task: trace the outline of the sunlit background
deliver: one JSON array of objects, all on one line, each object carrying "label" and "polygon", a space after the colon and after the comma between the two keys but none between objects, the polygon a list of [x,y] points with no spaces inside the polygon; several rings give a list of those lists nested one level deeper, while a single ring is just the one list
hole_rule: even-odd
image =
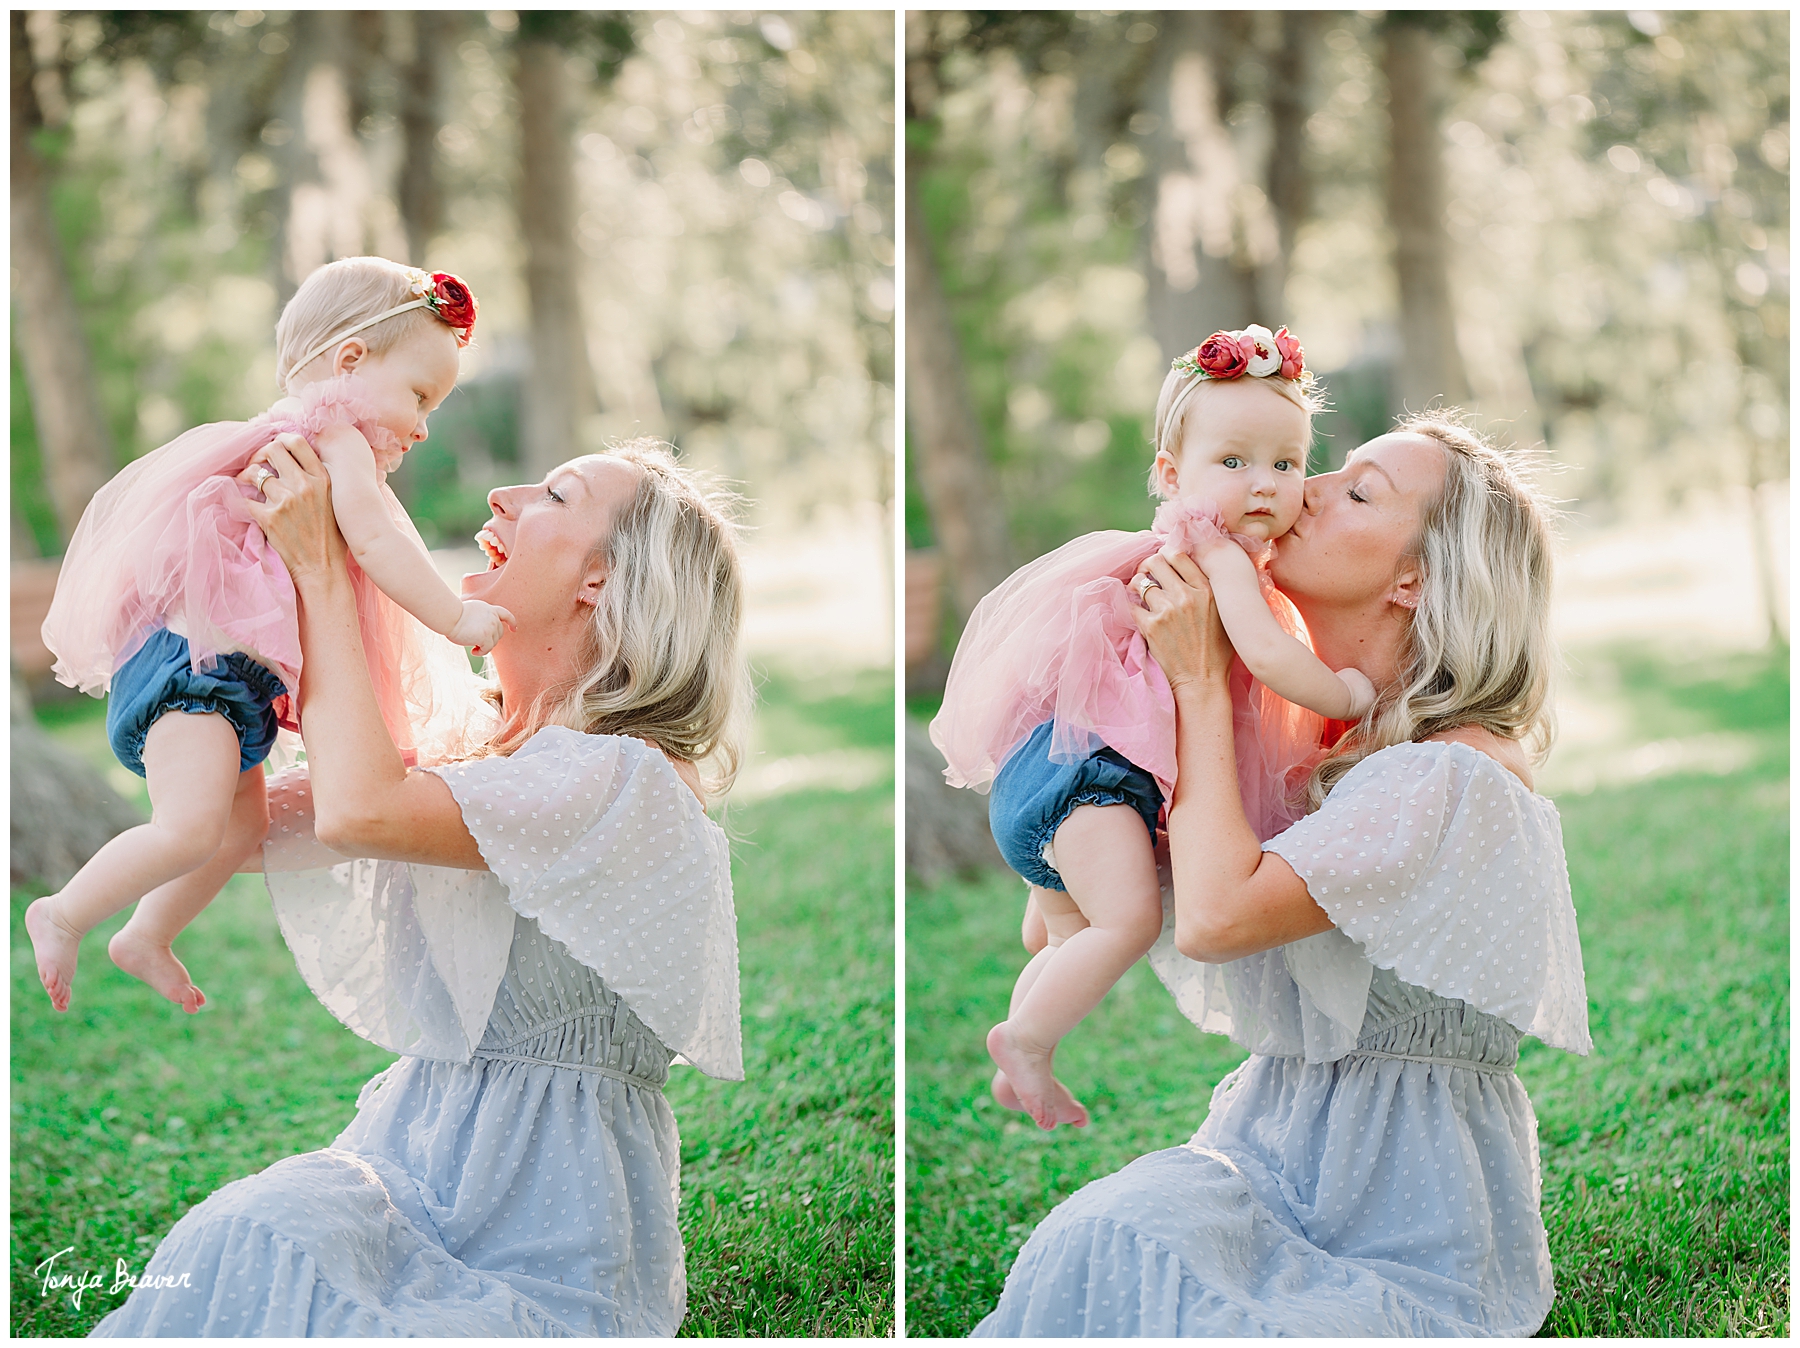
[{"label": "sunlit background", "polygon": [[[1646,753],[1596,701],[1622,647],[1652,647],[1680,659],[1786,651],[1788,462],[1788,15],[1778,12],[1236,13],[951,13],[911,14],[907,28],[908,208],[931,245],[920,264],[909,240],[909,343],[918,332],[918,289],[935,288],[962,359],[961,387],[924,388],[910,359],[907,485],[909,695],[928,712],[968,606],[1011,568],[1088,529],[1145,527],[1149,416],[1169,359],[1220,327],[1287,324],[1301,337],[1333,407],[1320,422],[1312,467],[1325,470],[1402,409],[1453,402],[1506,442],[1545,449],[1548,489],[1566,505],[1556,622],[1571,659],[1553,785],[1740,758],[1752,748],[1713,740]],[[985,491],[946,490],[944,460],[975,461]],[[921,396],[966,413],[934,415]]]},{"label": "sunlit background", "polygon": [[1148,968],[1135,968],[1058,1048],[1057,1073],[1094,1114],[1092,1128],[1046,1134],[991,1101],[985,1039],[1019,973],[1022,883],[999,868],[981,796],[944,787],[926,730],[967,612],[1012,569],[1087,530],[1147,527],[1150,416],[1169,361],[1220,328],[1290,325],[1328,393],[1310,467],[1327,470],[1403,410],[1456,403],[1505,443],[1542,449],[1545,487],[1565,504],[1553,618],[1564,655],[1557,746],[1535,779],[1559,811],[1582,943],[1595,1054],[1579,1060],[1529,1042],[1518,1066],[1535,1108],[1556,1299],[1542,1333],[1585,1336],[1785,1335],[1788,1331],[1788,853],[1789,17],[1785,12],[1317,11],[918,12],[907,15],[905,215],[909,1333],[960,1337],[992,1308],[1017,1249],[1056,1203],[1147,1151],[1184,1144],[1242,1050],[1183,1021]]},{"label": "sunlit background", "polygon": [[[14,14],[15,66],[14,215],[36,213],[40,228],[14,226],[12,456],[15,653],[39,696],[53,695],[34,636],[62,545],[89,493],[123,464],[202,421],[251,417],[274,401],[274,320],[301,277],[330,258],[370,252],[464,275],[483,305],[460,383],[393,484],[448,573],[481,565],[470,543],[491,486],[536,477],[559,460],[632,434],[665,438],[748,497],[749,643],[765,674],[851,676],[891,664],[894,242],[892,17],[865,13],[244,12]],[[748,797],[784,781],[867,779],[873,762],[758,773],[784,754],[760,744],[741,785]]]}]

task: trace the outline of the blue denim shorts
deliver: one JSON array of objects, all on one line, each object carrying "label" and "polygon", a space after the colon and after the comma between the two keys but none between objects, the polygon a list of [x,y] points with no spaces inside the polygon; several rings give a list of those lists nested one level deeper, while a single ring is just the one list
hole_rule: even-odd
[{"label": "blue denim shorts", "polygon": [[1061,765],[1048,758],[1054,722],[1042,723],[1008,755],[994,780],[989,801],[990,829],[1005,862],[1031,884],[1055,890],[1066,890],[1058,874],[1043,858],[1043,850],[1069,815],[1078,805],[1131,805],[1143,819],[1154,843],[1162,799],[1155,777],[1106,746],[1077,763]]},{"label": "blue denim shorts", "polygon": [[193,672],[189,644],[186,639],[162,627],[112,675],[105,721],[110,744],[119,761],[139,777],[146,775],[142,758],[146,736],[157,719],[167,711],[222,714],[233,725],[240,743],[240,771],[247,771],[266,759],[275,741],[279,722],[271,704],[287,690],[279,676],[247,655],[231,654],[217,658],[208,673]]}]

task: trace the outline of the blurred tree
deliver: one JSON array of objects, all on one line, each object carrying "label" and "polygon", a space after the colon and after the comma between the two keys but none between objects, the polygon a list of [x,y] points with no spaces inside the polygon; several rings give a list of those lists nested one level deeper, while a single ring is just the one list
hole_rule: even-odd
[{"label": "blurred tree", "polygon": [[1286,321],[1288,257],[1312,199],[1304,144],[1318,16],[1303,12],[1177,11],[1158,14],[1155,53],[1134,123],[1146,127],[1149,164],[1145,247],[1149,325],[1166,355],[1171,358],[1216,330],[1241,328],[1255,321],[1275,328]]},{"label": "blurred tree", "polygon": [[[930,509],[935,539],[943,552],[957,624],[964,622],[978,600],[1006,576],[1010,563],[1004,505],[991,475],[981,433],[964,381],[960,345],[944,296],[920,202],[927,135],[908,137],[909,169],[905,185],[907,220],[907,292],[908,444]],[[906,103],[909,125],[930,120],[935,96],[934,47],[929,15],[909,13]]]},{"label": "blurred tree", "polygon": [[401,21],[401,121],[404,149],[396,195],[407,238],[409,260],[415,265],[425,265],[429,241],[443,223],[443,197],[437,167],[437,140],[442,127],[447,68],[464,17],[458,12],[412,11],[395,16]]},{"label": "blurred tree", "polygon": [[1162,12],[1155,56],[1144,91],[1143,109],[1149,121],[1149,173],[1145,179],[1151,198],[1145,224],[1149,325],[1165,355],[1172,358],[1215,330],[1241,328],[1261,317],[1257,271],[1273,259],[1280,242],[1256,174],[1243,171],[1228,118],[1239,101],[1237,71],[1247,44],[1250,14],[1234,11],[1195,10]]},{"label": "blurred tree", "polygon": [[[1394,379],[1397,404],[1416,411],[1435,401],[1461,405],[1468,400],[1470,388],[1458,344],[1455,304],[1451,293],[1443,143],[1444,77],[1438,54],[1445,32],[1472,26],[1464,15],[1390,10],[1381,26],[1390,129],[1386,211],[1394,234],[1394,270],[1398,289],[1401,354]],[[1498,14],[1473,15],[1474,42],[1485,48],[1497,33]],[[1470,52],[1464,51],[1460,64],[1468,64]]]},{"label": "blurred tree", "polygon": [[63,540],[69,536],[91,497],[116,470],[112,441],[101,412],[87,343],[67,276],[50,206],[49,169],[33,140],[44,131],[44,113],[36,92],[38,74],[25,12],[11,12],[12,123],[11,128],[12,260],[19,327],[15,338],[24,363],[37,430],[37,445]]},{"label": "blurred tree", "polygon": [[[49,155],[48,203],[91,354],[100,415],[124,459],[145,452],[199,421],[254,415],[274,398],[272,330],[297,251],[326,257],[373,250],[465,274],[483,300],[483,322],[459,386],[395,485],[429,537],[464,535],[483,519],[486,489],[514,477],[533,322],[521,170],[517,13],[503,10],[444,14],[235,10],[183,12],[42,12],[29,19],[55,40],[55,68],[39,68],[44,96],[60,95],[68,119],[34,142]],[[576,428],[582,443],[633,433],[669,436],[698,462],[745,483],[764,523],[801,524],[817,509],[863,511],[883,494],[894,422],[894,118],[892,20],[858,11],[690,13],[564,14],[562,162],[571,168],[571,242],[558,294],[579,296],[576,337],[606,412]],[[15,523],[25,550],[54,552],[59,540],[32,423],[21,316],[16,327],[12,473]]]},{"label": "blurred tree", "polygon": [[630,29],[615,15],[577,15],[566,11],[520,11],[514,63],[520,142],[519,219],[525,245],[525,277],[530,302],[532,359],[523,390],[520,424],[520,462],[529,475],[540,477],[573,453],[585,421],[599,410],[582,315],[575,244],[576,211],[572,161],[572,122],[566,66],[575,45],[598,45],[611,59],[600,66],[608,76],[631,46]]}]

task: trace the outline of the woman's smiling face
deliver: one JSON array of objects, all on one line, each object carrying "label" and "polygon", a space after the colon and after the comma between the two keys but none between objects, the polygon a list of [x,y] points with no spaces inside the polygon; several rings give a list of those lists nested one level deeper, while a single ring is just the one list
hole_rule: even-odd
[{"label": "woman's smiling face", "polygon": [[594,551],[607,536],[614,518],[634,499],[640,469],[620,459],[590,455],[564,464],[552,471],[541,484],[500,487],[488,494],[493,517],[475,537],[489,559],[488,569],[463,576],[461,591],[465,599],[480,599],[509,609],[518,625],[511,638],[514,647],[538,645],[538,634],[551,632],[572,619],[582,621],[604,582],[604,566],[593,562]]},{"label": "woman's smiling face", "polygon": [[1276,586],[1305,613],[1309,605],[1358,606],[1377,600],[1394,590],[1403,560],[1415,544],[1425,509],[1443,489],[1446,469],[1443,449],[1433,440],[1416,434],[1394,433],[1369,441],[1354,452],[1341,470],[1307,480],[1304,510],[1289,532],[1277,542],[1269,573]]}]

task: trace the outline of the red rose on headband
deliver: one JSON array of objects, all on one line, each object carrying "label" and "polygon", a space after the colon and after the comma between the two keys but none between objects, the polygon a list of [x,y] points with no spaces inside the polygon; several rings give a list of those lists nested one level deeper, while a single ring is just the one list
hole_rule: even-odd
[{"label": "red rose on headband", "polygon": [[1204,374],[1214,379],[1234,379],[1244,374],[1248,364],[1248,359],[1237,338],[1228,332],[1220,331],[1207,338],[1193,353],[1192,360]]},{"label": "red rose on headband", "polygon": [[432,292],[430,297],[432,310],[456,332],[458,346],[464,346],[470,340],[478,312],[478,303],[466,283],[453,274],[439,272],[431,275]]},{"label": "red rose on headband", "polygon": [[1300,343],[1283,327],[1275,335],[1276,348],[1281,357],[1280,376],[1287,379],[1298,379],[1305,370],[1304,356]]}]

